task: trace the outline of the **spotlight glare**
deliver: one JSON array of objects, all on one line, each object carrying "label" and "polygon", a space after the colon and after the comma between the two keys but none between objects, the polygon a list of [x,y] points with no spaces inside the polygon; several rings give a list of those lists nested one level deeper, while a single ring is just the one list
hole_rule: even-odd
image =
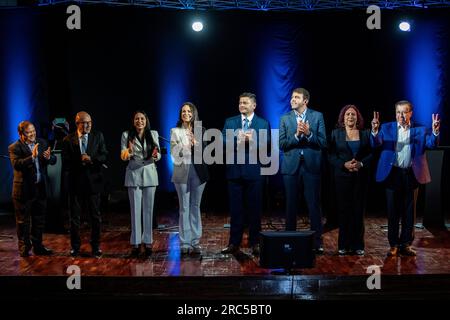
[{"label": "spotlight glare", "polygon": [[404,32],[408,32],[411,31],[411,27],[409,22],[403,21],[399,24],[399,29]]},{"label": "spotlight glare", "polygon": [[192,28],[195,32],[199,32],[203,30],[203,23],[199,21],[197,21],[192,24]]}]

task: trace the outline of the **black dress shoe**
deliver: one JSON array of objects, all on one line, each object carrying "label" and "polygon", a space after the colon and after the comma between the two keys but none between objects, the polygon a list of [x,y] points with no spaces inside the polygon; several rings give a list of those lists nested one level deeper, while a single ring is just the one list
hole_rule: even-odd
[{"label": "black dress shoe", "polygon": [[51,249],[47,248],[44,246],[37,246],[33,247],[33,252],[35,255],[44,256],[52,255],[53,253],[53,251]]},{"label": "black dress shoe", "polygon": [[408,246],[400,248],[400,255],[405,256],[416,256],[416,251],[411,248],[411,246]]},{"label": "black dress shoe", "polygon": [[224,254],[233,254],[238,252],[239,250],[239,246],[233,245],[235,244],[229,244],[228,246],[221,250],[221,253]]},{"label": "black dress shoe", "polygon": [[259,256],[260,254],[260,248],[259,244],[257,244],[253,246],[252,249],[252,254],[255,256]]},{"label": "black dress shoe", "polygon": [[138,258],[140,254],[140,247],[133,247],[129,256],[131,258]]},{"label": "black dress shoe", "polygon": [[73,257],[81,256],[80,255],[80,253],[79,249],[71,249],[70,251],[70,255]]},{"label": "black dress shoe", "polygon": [[147,258],[151,257],[152,253],[152,248],[150,247],[145,247],[145,257]]},{"label": "black dress shoe", "polygon": [[99,248],[95,248],[93,249],[92,250],[92,255],[97,258],[100,258],[101,257],[103,253],[101,249]]},{"label": "black dress shoe", "polygon": [[20,252],[19,251],[20,257],[29,257],[30,255],[30,254],[29,250],[25,250]]}]

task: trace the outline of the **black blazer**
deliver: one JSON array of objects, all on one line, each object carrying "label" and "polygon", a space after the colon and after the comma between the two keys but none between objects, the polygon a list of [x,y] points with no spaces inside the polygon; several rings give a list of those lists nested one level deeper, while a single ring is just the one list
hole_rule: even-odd
[{"label": "black blazer", "polygon": [[[32,198],[36,191],[36,184],[35,186],[37,171],[32,159],[32,152],[26,144],[20,140],[19,140],[9,146],[8,148],[10,160],[14,171],[12,194],[13,199],[25,201]],[[41,181],[44,182],[47,190],[48,185],[47,164],[55,164],[57,160],[53,153],[48,161],[43,157],[43,153],[48,147],[47,141],[43,139],[37,138],[35,143],[39,143],[38,150],[39,154],[38,155],[39,166],[41,174]]]},{"label": "black blazer", "polygon": [[332,131],[329,148],[329,162],[333,165],[335,174],[337,176],[349,176],[353,173],[349,171],[344,167],[344,163],[353,159],[354,158],[358,161],[363,162],[363,167],[359,170],[367,173],[367,170],[370,166],[373,156],[370,141],[370,130],[360,130],[360,147],[358,153],[354,157],[352,151],[348,145],[346,139],[346,133],[345,128],[337,128]]},{"label": "black blazer", "polygon": [[103,166],[107,159],[107,151],[102,132],[91,131],[91,132],[88,136],[88,144],[86,152],[90,157],[92,161],[92,164],[83,165],[81,161],[81,153],[79,144],[79,140],[77,132],[72,133],[65,137],[63,141],[63,150],[62,154],[63,166],[63,170],[68,178],[69,193],[77,193],[88,188],[93,193],[101,193],[104,187]]}]

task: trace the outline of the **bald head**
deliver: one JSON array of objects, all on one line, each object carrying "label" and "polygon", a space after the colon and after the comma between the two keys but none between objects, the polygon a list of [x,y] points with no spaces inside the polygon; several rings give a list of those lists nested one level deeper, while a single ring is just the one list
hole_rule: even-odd
[{"label": "bald head", "polygon": [[89,134],[91,130],[92,126],[92,122],[91,117],[88,113],[84,111],[81,111],[76,114],[75,121],[77,128],[77,130],[79,134]]}]

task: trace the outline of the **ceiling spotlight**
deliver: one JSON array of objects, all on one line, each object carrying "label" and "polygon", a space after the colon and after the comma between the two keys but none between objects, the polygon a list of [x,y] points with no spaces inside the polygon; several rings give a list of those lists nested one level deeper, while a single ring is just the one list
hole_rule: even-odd
[{"label": "ceiling spotlight", "polygon": [[197,21],[192,24],[192,28],[195,32],[199,32],[203,30],[203,23],[199,21]]},{"label": "ceiling spotlight", "polygon": [[399,29],[404,32],[408,32],[411,31],[411,26],[409,22],[403,21],[399,24]]}]

